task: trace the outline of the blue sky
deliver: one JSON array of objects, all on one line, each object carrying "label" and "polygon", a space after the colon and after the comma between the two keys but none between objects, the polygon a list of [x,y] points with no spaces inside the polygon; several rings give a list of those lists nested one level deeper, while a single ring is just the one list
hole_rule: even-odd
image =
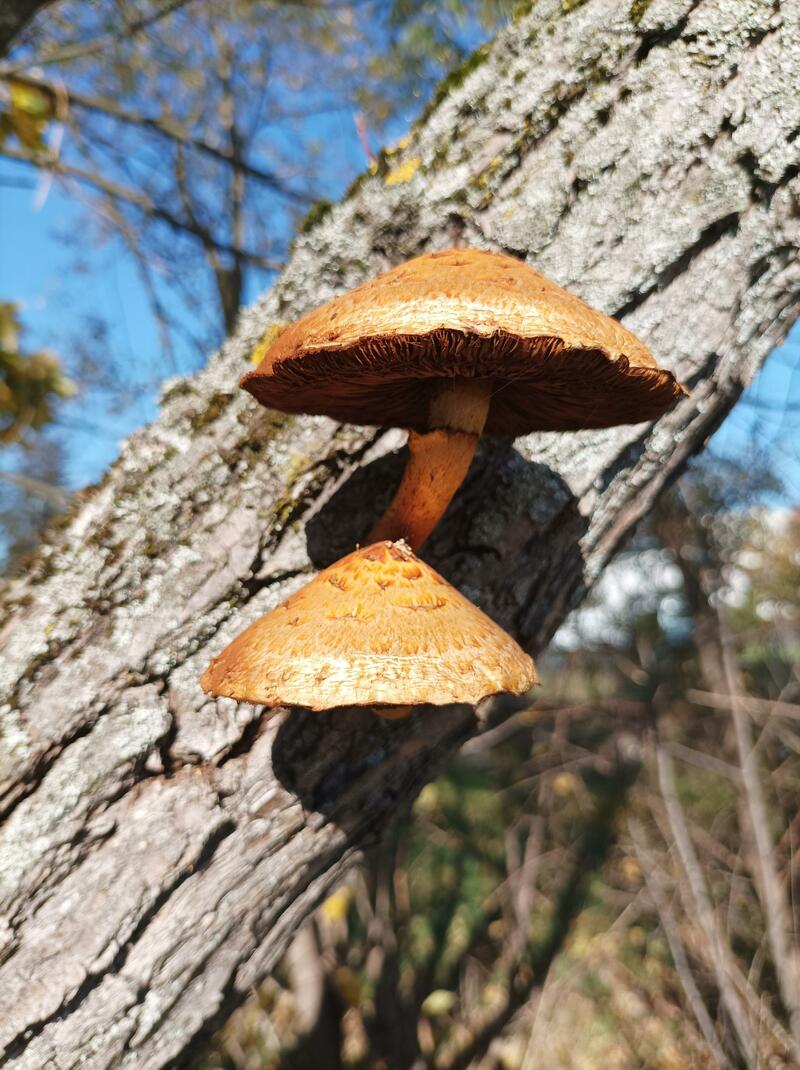
[{"label": "blue sky", "polygon": [[711,441],[711,448],[717,454],[738,460],[746,465],[758,452],[768,460],[771,471],[780,478],[784,486],[783,502],[792,505],[800,505],[800,322],[794,326],[785,344],[772,353],[759,374]]},{"label": "blue sky", "polygon": [[[26,348],[45,346],[57,352],[69,368],[72,363],[76,339],[85,328],[85,316],[99,313],[109,324],[109,355],[115,366],[124,367],[136,399],[120,413],[108,413],[105,401],[85,396],[63,410],[64,427],[59,433],[67,445],[66,479],[74,489],[96,480],[116,455],[120,439],[156,415],[156,395],[151,375],[144,374],[159,351],[158,334],[142,287],[130,257],[112,242],[100,247],[87,241],[83,212],[68,195],[52,188],[42,208],[35,208],[35,189],[0,186],[0,299],[19,302],[26,331]],[[714,452],[747,463],[758,451],[785,483],[785,503],[800,504],[800,327],[795,328],[786,344],[772,355],[762,372],[711,442]],[[334,119],[340,134],[339,148],[354,174],[365,164],[348,116]],[[5,162],[0,167],[1,179],[30,179],[30,173]],[[205,354],[186,352],[179,355],[184,369],[200,366]],[[343,188],[349,175],[340,173],[336,186]],[[338,188],[329,190],[332,198],[342,191]],[[164,366],[165,378],[173,370]]]},{"label": "blue sky", "polygon": [[[110,326],[110,341],[117,361],[128,358],[135,366],[138,354],[156,353],[159,344],[156,328],[132,262],[115,248],[82,247],[84,238],[83,215],[68,196],[54,188],[41,211],[35,209],[33,190],[0,188],[0,299],[17,301],[25,331],[24,350],[46,348],[56,352],[68,369],[74,366],[75,342],[89,315],[101,315]],[[118,439],[154,417],[157,401],[150,390],[123,414],[110,414],[89,399],[79,398],[60,409],[66,426],[60,436],[68,443],[67,484],[76,488],[96,479],[116,454]],[[3,164],[3,176],[30,174]],[[66,242],[58,234],[71,235]]]}]

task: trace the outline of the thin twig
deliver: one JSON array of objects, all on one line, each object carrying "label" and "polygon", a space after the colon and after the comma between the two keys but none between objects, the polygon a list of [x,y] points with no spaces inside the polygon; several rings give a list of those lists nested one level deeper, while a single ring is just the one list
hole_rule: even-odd
[{"label": "thin twig", "polygon": [[799,966],[797,954],[787,938],[790,928],[787,916],[787,902],[778,876],[774,858],[774,848],[766,805],[760,780],[758,765],[748,717],[740,697],[740,688],[732,638],[723,612],[718,610],[724,669],[730,695],[730,707],[742,775],[745,802],[754,837],[759,878],[755,885],[760,896],[782,1000],[786,1009],[795,1046],[795,1055],[800,1059],[800,984],[798,980]]},{"label": "thin twig", "polygon": [[741,784],[743,779],[740,768],[713,756],[680,743],[673,741],[667,745],[673,756],[689,764],[732,780],[735,784]]},{"label": "thin twig", "polygon": [[674,914],[670,905],[663,874],[648,849],[643,829],[638,821],[629,818],[628,826],[635,852],[649,892],[658,913],[662,929],[667,940],[676,970],[688,1003],[706,1041],[711,1049],[718,1064],[723,1068],[731,1065],[719,1042],[712,1021],[692,973]]},{"label": "thin twig", "polygon": [[66,508],[70,500],[70,493],[54,485],[32,477],[8,471],[0,470],[0,479],[15,485],[39,498],[60,509]]},{"label": "thin twig", "polygon": [[114,32],[103,35],[87,42],[78,42],[32,57],[28,57],[16,67],[12,66],[4,69],[4,73],[14,73],[31,64],[41,66],[67,62],[104,51],[124,38],[128,38],[152,26],[174,12],[187,5],[192,0],[168,0],[164,7],[147,16],[143,16]]},{"label": "thin twig", "polygon": [[131,205],[166,224],[176,231],[190,234],[204,243],[211,243],[218,251],[239,257],[267,271],[278,271],[282,266],[280,262],[267,260],[252,250],[237,249],[229,243],[218,240],[206,229],[196,222],[180,218],[161,206],[155,204],[148,195],[136,192],[72,165],[65,164],[63,160],[13,149],[3,148],[5,156],[41,169],[52,169],[57,175],[75,180],[92,187],[114,199]]},{"label": "thin twig", "polygon": [[[313,198],[313,193],[295,190],[288,186],[276,175],[244,160],[240,153],[218,148],[190,134],[182,125],[167,117],[156,118],[130,111],[114,100],[98,96],[91,96],[70,88],[67,93],[70,104],[79,108],[110,116],[118,121],[151,131],[221,162],[228,166],[238,173],[268,185],[274,192],[301,206],[307,205]],[[0,69],[0,78],[24,83],[55,94],[57,89],[53,82],[35,77],[30,74],[6,73],[5,69]]]},{"label": "thin twig", "polygon": [[656,744],[655,750],[658,781],[674,843],[686,876],[700,927],[707,941],[721,998],[748,1064],[755,1065],[757,1057],[757,1046],[746,1011],[733,982],[727,949],[721,938],[716,914],[707,889],[704,876],[687,829],[684,813],[676,791],[672,756],[663,745]]},{"label": "thin twig", "polygon": [[800,705],[781,701],[774,701],[756,698],[752,696],[741,696],[735,697],[730,695],[694,689],[688,689],[686,693],[687,700],[692,703],[720,710],[731,710],[734,699],[743,711],[753,716],[760,717],[782,717],[790,719],[800,719]]}]

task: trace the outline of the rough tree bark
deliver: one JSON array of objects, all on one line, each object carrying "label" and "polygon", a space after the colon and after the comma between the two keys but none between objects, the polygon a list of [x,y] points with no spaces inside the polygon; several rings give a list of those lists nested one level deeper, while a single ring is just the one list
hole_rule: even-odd
[{"label": "rough tree bark", "polygon": [[540,0],[448,84],[408,140],[328,214],[309,222],[275,288],[243,316],[238,332],[197,379],[171,383],[158,422],[129,439],[119,461],[40,554],[27,580],[6,592],[4,627],[0,858],[0,1041],[9,1067],[158,1068],[186,1062],[196,1040],[275,965],[300,922],[461,743],[489,723],[461,707],[388,723],[364,713],[263,715],[258,708],[204,698],[196,682],[203,667],[238,631],[363,537],[386,502],[403,465],[400,435],[261,413],[234,386],[252,346],[266,329],[407,256],[462,241],[516,253],[636,329],[693,392],[656,425],[484,444],[467,484],[425,552],[428,559],[535,652],[542,648],[667,482],[703,444],[771,349],[784,338],[800,307],[800,21],[797,0],[637,0],[629,7],[614,0]]}]

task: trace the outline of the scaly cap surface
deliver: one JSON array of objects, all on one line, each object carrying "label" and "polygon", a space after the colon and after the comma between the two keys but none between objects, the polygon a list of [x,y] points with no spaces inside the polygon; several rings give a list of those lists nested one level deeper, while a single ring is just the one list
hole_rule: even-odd
[{"label": "scaly cap surface", "polygon": [[537,680],[532,660],[509,635],[414,554],[403,542],[381,542],[358,550],[337,562],[238,636],[211,664],[201,679],[201,687],[214,694],[270,706],[300,706],[316,710],[355,705],[474,704],[495,693],[525,693]]},{"label": "scaly cap surface", "polygon": [[262,404],[288,412],[321,414],[352,423],[428,429],[427,383],[458,376],[491,380],[493,393],[485,430],[489,433],[518,435],[537,430],[573,430],[652,420],[663,413],[684,391],[671,372],[659,368],[647,347],[619,322],[598,311],[519,260],[500,254],[471,249],[451,249],[414,258],[316,309],[283,330],[265,350],[261,364],[240,383]]}]

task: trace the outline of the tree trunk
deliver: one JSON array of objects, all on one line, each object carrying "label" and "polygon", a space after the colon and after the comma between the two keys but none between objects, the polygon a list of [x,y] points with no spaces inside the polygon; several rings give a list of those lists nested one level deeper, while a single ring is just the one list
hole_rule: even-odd
[{"label": "tree trunk", "polygon": [[39,554],[28,579],[6,591],[1,677],[6,700],[0,744],[0,1044],[8,1067],[158,1068],[187,1062],[197,1041],[275,965],[304,917],[465,740],[492,722],[463,708],[418,713],[407,721],[386,722],[364,712],[262,714],[257,707],[205,698],[196,682],[206,663],[246,625],[364,537],[386,503],[403,467],[400,435],[260,412],[235,384],[263,332],[410,255],[461,242],[517,253],[637,331],[693,391],[656,425],[484,444],[466,484],[425,553],[428,560],[535,652],[541,649],[659,493],[714,430],[771,349],[784,338],[800,306],[800,21],[798,4],[696,0],[540,1],[448,82],[407,142],[302,235],[276,287],[243,316],[237,334],[198,377],[168,386],[159,422],[131,437],[116,465]]}]

